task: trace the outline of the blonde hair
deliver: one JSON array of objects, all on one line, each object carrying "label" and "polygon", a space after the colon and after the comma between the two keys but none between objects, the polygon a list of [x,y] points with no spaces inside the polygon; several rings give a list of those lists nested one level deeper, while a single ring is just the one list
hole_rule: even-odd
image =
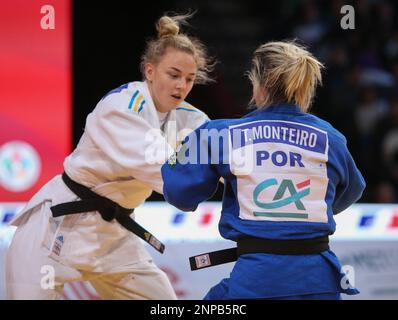
[{"label": "blonde hair", "polygon": [[[285,42],[271,42],[263,44],[255,50],[252,62],[252,68],[248,75],[252,85],[266,90],[266,95],[265,99],[258,107],[265,107],[285,102],[296,104],[303,112],[307,112],[312,102],[315,92],[316,86],[322,83],[322,78],[321,71],[324,67],[313,55],[302,46],[293,41],[287,41]],[[249,104],[255,104],[254,95]]]},{"label": "blonde hair", "polygon": [[197,67],[197,72],[195,80],[195,84],[203,84],[214,81],[209,74],[214,68],[215,62],[207,55],[207,51],[203,43],[197,39],[180,32],[180,25],[187,24],[186,20],[192,17],[195,13],[191,13],[183,15],[177,15],[171,16],[165,15],[160,18],[156,24],[156,28],[158,32],[157,38],[147,42],[145,51],[141,58],[140,68],[144,79],[145,79],[145,75],[144,68],[146,63],[151,63],[155,64],[159,62],[168,48],[173,48],[190,54],[194,57]]}]

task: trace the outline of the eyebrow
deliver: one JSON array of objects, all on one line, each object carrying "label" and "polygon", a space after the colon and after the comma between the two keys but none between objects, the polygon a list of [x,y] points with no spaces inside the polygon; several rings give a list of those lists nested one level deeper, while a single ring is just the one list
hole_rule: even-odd
[{"label": "eyebrow", "polygon": [[[172,69],[178,72],[182,73],[182,71],[175,67],[169,67]],[[196,75],[196,73],[191,73],[188,75]]]}]

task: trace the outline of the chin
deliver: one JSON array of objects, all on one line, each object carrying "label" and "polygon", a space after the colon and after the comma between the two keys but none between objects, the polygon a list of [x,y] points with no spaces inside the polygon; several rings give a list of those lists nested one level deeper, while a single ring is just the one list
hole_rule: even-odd
[{"label": "chin", "polygon": [[174,110],[179,106],[180,102],[176,103],[171,104],[173,105],[168,106],[168,111],[170,111]]}]

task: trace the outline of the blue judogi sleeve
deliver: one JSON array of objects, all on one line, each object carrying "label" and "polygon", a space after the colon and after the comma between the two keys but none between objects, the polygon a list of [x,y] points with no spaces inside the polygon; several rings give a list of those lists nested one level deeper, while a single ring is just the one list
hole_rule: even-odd
[{"label": "blue judogi sleeve", "polygon": [[343,211],[358,200],[361,197],[366,185],[365,181],[363,177],[357,167],[347,147],[345,139],[344,142],[339,149],[339,153],[335,156],[340,159],[334,163],[340,173],[340,179],[339,183],[336,187],[336,193],[335,198],[333,204],[333,213],[335,214],[339,213]]},{"label": "blue judogi sleeve", "polygon": [[217,171],[214,165],[211,164],[210,145],[208,139],[201,139],[200,130],[205,129],[208,123],[207,122],[189,135],[185,140],[180,150],[176,155],[174,160],[169,159],[162,167],[162,175],[164,183],[163,188],[163,194],[166,201],[183,211],[194,211],[200,203],[212,197],[215,192],[216,192],[220,176]]}]

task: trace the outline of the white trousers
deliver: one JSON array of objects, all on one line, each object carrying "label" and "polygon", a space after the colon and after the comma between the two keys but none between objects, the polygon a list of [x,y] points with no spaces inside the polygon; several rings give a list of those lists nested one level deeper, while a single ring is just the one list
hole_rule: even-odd
[{"label": "white trousers", "polygon": [[105,272],[90,271],[90,268],[81,268],[64,264],[53,259],[50,254],[50,248],[44,245],[43,237],[45,237],[49,228],[48,215],[48,209],[45,202],[30,214],[29,219],[20,225],[17,229],[7,254],[6,269],[6,283],[7,299],[63,299],[63,287],[65,283],[75,281],[89,281],[102,299],[148,299],[165,300],[178,299],[165,273],[156,266],[150,259],[134,261],[130,264],[116,265]]}]

